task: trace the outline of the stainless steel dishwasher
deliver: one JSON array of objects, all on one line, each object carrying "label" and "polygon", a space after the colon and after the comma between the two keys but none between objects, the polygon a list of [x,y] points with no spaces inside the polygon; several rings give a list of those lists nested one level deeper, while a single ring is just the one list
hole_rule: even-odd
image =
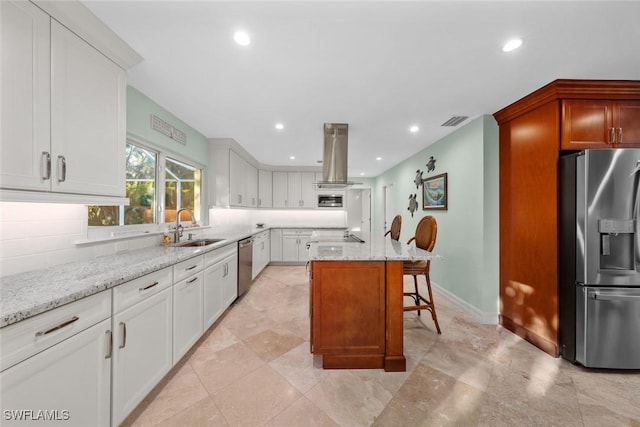
[{"label": "stainless steel dishwasher", "polygon": [[253,236],[238,242],[238,297],[242,296],[247,291],[251,285],[252,281]]}]

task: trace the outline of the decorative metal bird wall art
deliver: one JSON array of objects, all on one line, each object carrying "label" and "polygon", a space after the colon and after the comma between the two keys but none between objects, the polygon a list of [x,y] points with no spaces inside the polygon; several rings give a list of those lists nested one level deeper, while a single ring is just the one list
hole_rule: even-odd
[{"label": "decorative metal bird wall art", "polygon": [[431,172],[435,170],[435,166],[436,160],[433,156],[430,156],[430,158],[426,165],[427,167],[427,172]]},{"label": "decorative metal bird wall art", "polygon": [[412,218],[413,216],[415,211],[418,209],[417,194],[410,194],[409,197],[409,205],[408,210],[410,211]]},{"label": "decorative metal bird wall art", "polygon": [[418,169],[416,172],[416,176],[415,177],[414,182],[416,186],[416,190],[421,185],[423,177],[423,172]]}]

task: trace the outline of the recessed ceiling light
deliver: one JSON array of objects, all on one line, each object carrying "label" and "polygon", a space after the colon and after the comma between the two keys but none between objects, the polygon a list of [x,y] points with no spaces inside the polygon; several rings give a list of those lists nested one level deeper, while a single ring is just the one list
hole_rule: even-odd
[{"label": "recessed ceiling light", "polygon": [[411,129],[409,129],[411,133],[417,133],[419,131],[419,127],[416,125],[414,125],[409,128]]},{"label": "recessed ceiling light", "polygon": [[290,156],[289,159],[291,160],[295,160],[295,156]]},{"label": "recessed ceiling light", "polygon": [[233,36],[234,40],[238,45],[242,46],[246,46],[250,44],[250,38],[249,34],[243,31],[236,31]]},{"label": "recessed ceiling light", "polygon": [[517,38],[515,39],[509,40],[508,42],[504,44],[503,49],[502,47],[503,52],[509,52],[514,50],[518,48],[522,45],[523,41],[521,39]]},{"label": "recessed ceiling light", "polygon": [[278,130],[282,130],[284,127],[285,126],[281,123],[277,123],[276,122],[275,127]]},{"label": "recessed ceiling light", "polygon": [[360,176],[364,176],[365,174],[366,173],[362,172],[361,171]]},{"label": "recessed ceiling light", "polygon": [[377,162],[378,161],[382,160],[382,157],[376,157]]}]

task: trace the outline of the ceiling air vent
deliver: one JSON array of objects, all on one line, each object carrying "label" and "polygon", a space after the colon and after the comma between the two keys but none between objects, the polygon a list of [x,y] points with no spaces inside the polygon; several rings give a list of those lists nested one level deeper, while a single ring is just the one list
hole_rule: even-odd
[{"label": "ceiling air vent", "polygon": [[452,116],[451,118],[442,124],[441,125],[441,126],[448,127],[454,127],[464,121],[469,117],[467,116]]}]

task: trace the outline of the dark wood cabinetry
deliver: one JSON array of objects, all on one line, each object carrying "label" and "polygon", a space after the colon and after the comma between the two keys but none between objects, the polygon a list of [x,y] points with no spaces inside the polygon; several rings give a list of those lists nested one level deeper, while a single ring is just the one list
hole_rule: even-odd
[{"label": "dark wood cabinetry", "polygon": [[322,356],[323,368],[383,368],[387,371],[406,371],[406,361],[403,353],[402,262],[380,261],[312,261],[310,279],[311,352]]},{"label": "dark wood cabinetry", "polygon": [[636,147],[640,147],[640,101],[634,100],[624,100],[616,101],[597,99],[567,99],[562,101],[562,123],[561,148],[567,150],[598,148]]},{"label": "dark wood cabinetry", "polygon": [[562,150],[578,150],[592,148],[640,147],[640,81],[606,81],[556,80],[494,114],[499,126],[500,154],[500,322],[504,327],[521,336],[548,353],[558,357],[559,309],[561,303],[558,299],[558,178],[558,160]]}]

